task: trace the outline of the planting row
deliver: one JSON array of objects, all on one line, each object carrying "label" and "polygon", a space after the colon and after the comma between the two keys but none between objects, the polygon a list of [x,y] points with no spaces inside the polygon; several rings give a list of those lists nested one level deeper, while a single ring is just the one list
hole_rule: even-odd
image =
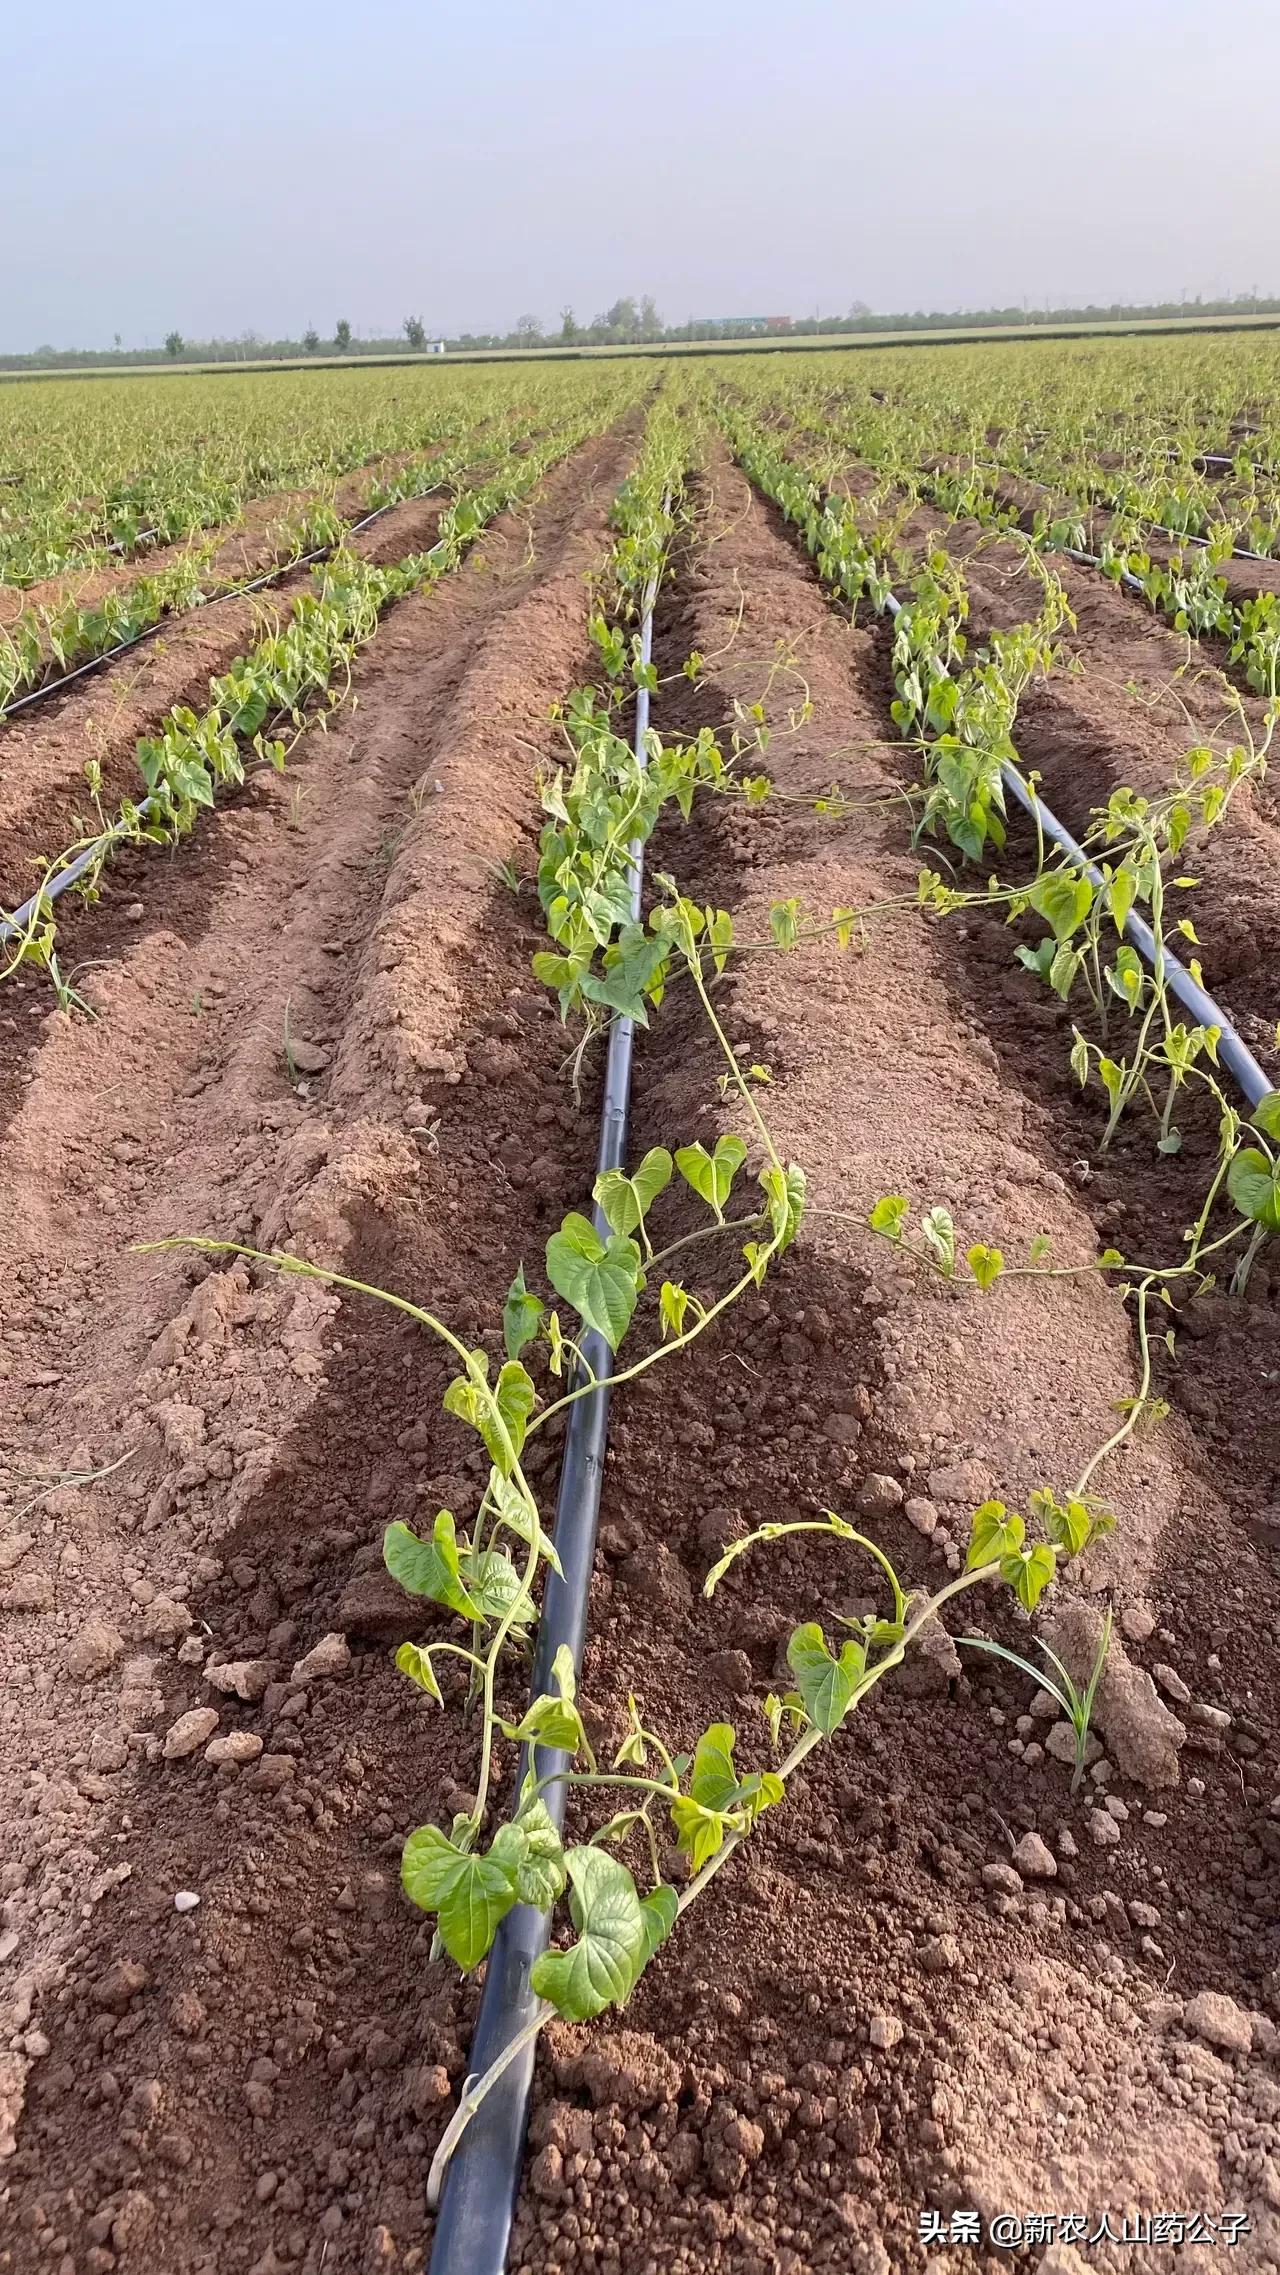
[{"label": "planting row", "polygon": [[[1040,451],[1034,482],[991,459],[990,451],[966,457],[938,453],[935,430],[918,419],[907,422],[874,405],[870,416],[853,414],[845,405],[804,408],[788,400],[786,421],[793,454],[842,488],[855,461],[874,478],[869,503],[879,514],[909,514],[913,500],[924,498],[950,516],[977,521],[988,529],[1025,534],[1039,549],[1092,559],[1103,575],[1139,594],[1178,631],[1225,641],[1227,658],[1255,693],[1273,698],[1280,683],[1280,590],[1258,590],[1258,574],[1232,558],[1240,524],[1218,518],[1204,543],[1187,534],[1188,517],[1164,492],[1131,484],[1121,495],[1114,476],[1065,466],[1055,473]],[[1176,526],[1161,522],[1161,515],[1173,515]]]},{"label": "planting row", "polygon": [[[429,586],[451,571],[489,519],[534,492],[549,468],[573,450],[599,422],[599,413],[583,415],[510,456],[488,479],[456,496],[440,516],[431,548],[385,568],[368,563],[335,532],[329,557],[312,574],[312,588],[293,599],[284,621],[210,684],[210,702],[201,712],[179,705],[136,749],[144,796],[125,798],[113,812],[102,804],[102,768],[92,759],[85,768],[95,820],[77,840],[41,862],[39,880],[19,920],[8,919],[1,978],[31,963],[45,969],[64,1003],[71,998],[58,963],[53,905],[65,879],[84,897],[92,898],[103,866],[122,843],[171,843],[189,834],[202,810],[212,806],[218,788],[239,785],[252,762],[284,768],[289,748],[316,710],[340,705],[349,690],[351,660],[373,636],[386,604]],[[437,464],[429,460],[410,481],[409,496]]]}]

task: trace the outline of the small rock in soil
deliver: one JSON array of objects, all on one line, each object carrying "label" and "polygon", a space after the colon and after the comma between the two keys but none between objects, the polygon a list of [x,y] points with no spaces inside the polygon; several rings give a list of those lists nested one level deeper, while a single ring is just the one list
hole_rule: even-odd
[{"label": "small rock in soil", "polygon": [[957,1939],[950,1935],[938,1935],[927,1938],[920,1952],[920,1963],[924,1973],[938,1974],[957,1971],[961,1964],[961,1951]]},{"label": "small rock in soil", "polygon": [[216,1730],[219,1720],[219,1710],[210,1707],[192,1709],[178,1718],[170,1727],[163,1742],[162,1755],[167,1760],[182,1759],[194,1753]]},{"label": "small rock in soil", "polygon": [[263,1739],[255,1733],[244,1731],[235,1731],[212,1740],[205,1750],[205,1760],[214,1765],[229,1763],[241,1765],[257,1760],[263,1750]]},{"label": "small rock in soil", "polygon": [[146,1966],[122,1956],[111,1963],[92,1985],[90,1993],[93,2004],[102,2010],[122,2014],[126,2011],[133,1996],[147,1987],[150,1979]]},{"label": "small rock in soil", "polygon": [[824,1434],[829,1441],[835,1444],[849,1446],[856,1444],[862,1435],[862,1425],[857,1416],[847,1412],[836,1410],[828,1414],[822,1426]]},{"label": "small rock in soil", "polygon": [[123,1637],[114,1625],[98,1615],[91,1615],[66,1645],[63,1662],[71,1674],[83,1680],[94,1679],[106,1673],[121,1657],[125,1648]]},{"label": "small rock in soil", "polygon": [[0,1599],[0,1604],[4,1609],[15,1612],[42,1613],[52,1611],[55,1605],[55,1588],[51,1575],[37,1568],[21,1576]]},{"label": "small rock in soil", "polygon": [[187,1606],[174,1599],[162,1595],[156,1597],[146,1608],[143,1621],[143,1636],[150,1641],[170,1644],[178,1642],[192,1625],[192,1615]]},{"label": "small rock in soil", "polygon": [[547,2201],[557,2201],[563,2193],[563,2159],[560,2149],[553,2144],[548,2144],[535,2157],[530,2168],[529,2185],[535,2195]]},{"label": "small rock in soil", "polygon": [[296,1776],[296,1764],[290,1755],[263,1754],[252,1779],[255,1790],[266,1792],[278,1792]]},{"label": "small rock in soil", "polygon": [[734,1697],[744,1697],[750,1694],[755,1680],[750,1658],[742,1650],[726,1650],[713,1655],[707,1663],[707,1673],[716,1686]]},{"label": "small rock in soil", "polygon": [[675,2102],[683,2081],[682,2069],[651,2036],[625,2028],[588,2045],[579,2062],[579,2079],[597,2107],[611,2105],[638,2111],[662,2102]]},{"label": "small rock in soil", "polygon": [[288,1048],[293,1064],[300,1073],[307,1075],[316,1075],[324,1071],[330,1062],[330,1053],[321,1046],[302,1038],[291,1037]]},{"label": "small rock in soil", "polygon": [[946,1695],[951,1683],[962,1674],[962,1664],[954,1642],[948,1631],[935,1618],[923,1628],[917,1641],[900,1666],[895,1683],[896,1695],[915,1698]]},{"label": "small rock in soil", "polygon": [[[1074,1769],[1077,1753],[1075,1730],[1069,1722],[1061,1721],[1049,1731],[1044,1741],[1044,1750],[1056,1760]],[[1085,1735],[1084,1763],[1089,1766],[1101,1758],[1102,1748],[1098,1739],[1090,1732]]]},{"label": "small rock in soil", "polygon": [[889,2051],[899,2043],[903,2035],[903,2026],[898,2017],[879,2011],[871,2016],[869,2026],[870,2045],[880,2050]]},{"label": "small rock in soil", "polygon": [[1227,1995],[1203,1990],[1188,2001],[1183,2012],[1183,2027],[1210,2045],[1231,2052],[1245,2054],[1251,2050],[1253,2033],[1248,2015]]},{"label": "small rock in soil", "polygon": [[938,1513],[932,1502],[926,1498],[916,1496],[906,1500],[904,1514],[913,1527],[924,1537],[932,1537],[938,1525]]},{"label": "small rock in soil", "polygon": [[1118,1846],[1121,1837],[1119,1826],[1113,1817],[1103,1809],[1094,1808],[1089,1817],[1090,1835],[1095,1845],[1101,1848]]},{"label": "small rock in soil", "polygon": [[262,1698],[270,1682],[274,1680],[278,1672],[277,1663],[266,1659],[256,1659],[206,1664],[204,1671],[205,1681],[226,1694],[237,1696],[248,1704]]},{"label": "small rock in soil", "polygon": [[992,1862],[982,1867],[981,1877],[985,1885],[999,1893],[1011,1896],[1020,1896],[1022,1892],[1022,1879],[1012,1866],[1001,1862]]},{"label": "small rock in soil", "polygon": [[430,2116],[450,2098],[452,2088],[447,2069],[441,2064],[423,2066],[414,2076],[411,2089],[411,2105],[416,2116],[423,2118]]},{"label": "small rock in soil", "polygon": [[1149,1639],[1155,1629],[1156,1623],[1154,1615],[1144,1606],[1134,1605],[1123,1611],[1120,1621],[1122,1632],[1129,1641],[1139,1644]]},{"label": "small rock in soil", "polygon": [[111,2240],[116,2252],[128,2254],[145,2245],[152,2234],[156,2221],[156,2207],[150,2198],[141,2190],[130,2190],[125,2195],[122,2203],[111,2224]]},{"label": "small rock in soil", "polygon": [[333,1631],[323,1637],[310,1651],[295,1663],[290,1678],[290,1682],[307,1684],[316,1679],[344,1674],[351,1665],[351,1654],[345,1635]]},{"label": "small rock in soil", "polygon": [[1153,1679],[1160,1689],[1178,1705],[1187,1705],[1191,1699],[1191,1690],[1176,1670],[1166,1663],[1157,1663],[1151,1670]]},{"label": "small rock in soil", "polygon": [[1025,1834],[1012,1851],[1012,1863],[1023,1878],[1052,1878],[1057,1875],[1058,1865],[1053,1853],[1039,1834],[1033,1831]]},{"label": "small rock in soil", "polygon": [[974,1462],[965,1462],[952,1466],[939,1468],[930,1472],[928,1477],[929,1497],[935,1501],[960,1502],[975,1506],[986,1498],[989,1490],[987,1472]]},{"label": "small rock in soil", "polygon": [[385,1569],[373,1569],[354,1576],[346,1585],[338,1606],[338,1623],[346,1634],[365,1636],[377,1641],[398,1642],[407,1638],[418,1624],[415,1607],[400,1586]]},{"label": "small rock in soil", "polygon": [[634,1551],[619,1568],[619,1575],[624,1585],[641,1600],[658,1608],[675,1611],[687,1607],[692,1597],[691,1583],[680,1562],[664,1544],[658,1543],[642,1547]]},{"label": "small rock in soil", "polygon": [[883,1473],[872,1473],[865,1480],[857,1495],[855,1506],[860,1514],[870,1517],[888,1515],[902,1506],[905,1498],[903,1486],[893,1477]]}]

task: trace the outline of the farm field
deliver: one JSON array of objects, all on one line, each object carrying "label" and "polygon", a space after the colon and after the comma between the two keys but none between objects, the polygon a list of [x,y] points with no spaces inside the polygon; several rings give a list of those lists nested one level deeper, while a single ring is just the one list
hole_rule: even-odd
[{"label": "farm field", "polygon": [[981,2268],[1165,2271],[1197,2244],[1280,2265],[1280,1585],[1280,816],[1268,764],[1280,709],[1280,347],[1249,336],[93,382],[0,388],[0,1610],[0,1805],[0,2269],[37,2273],[583,2275],[977,2275]]}]

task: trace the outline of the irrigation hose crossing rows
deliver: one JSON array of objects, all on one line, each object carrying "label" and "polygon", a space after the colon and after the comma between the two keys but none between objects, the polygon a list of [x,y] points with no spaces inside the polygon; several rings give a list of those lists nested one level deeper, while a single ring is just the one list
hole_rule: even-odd
[{"label": "irrigation hose crossing rows", "polygon": [[[1219,1056],[1233,1076],[1253,1108],[1275,1087],[1214,998],[1197,982],[1172,950],[1158,942],[1147,922],[1131,910],[1123,928],[1137,950],[1154,971],[1158,957],[1173,992],[1198,1023],[1220,1029]],[[1002,762],[1000,780],[1043,832],[1061,849],[1096,889],[1106,884],[1101,872],[1040,796],[1030,790],[1015,768]],[[886,596],[888,610],[896,618],[903,604],[891,593]],[[1072,552],[1071,558],[1097,566],[1094,556]]]},{"label": "irrigation hose crossing rows", "polygon": [[[536,2023],[543,2006],[529,1982],[533,1965],[549,1944],[550,1916],[532,1906],[518,1904],[503,1918],[488,1958],[483,1993],[471,2049],[468,2080],[482,2076],[511,2048],[507,2066],[467,2125],[446,2169],[429,2275],[503,2275],[519,2185],[536,2054]],[[535,1700],[552,1688],[552,1663],[566,1644],[580,1672],[603,1477],[613,1353],[600,1333],[589,1329],[580,1341],[583,1359],[597,1386],[570,1408],[552,1535],[561,1571],[548,1571],[529,1695]],[[598,1174],[624,1167],[634,1034],[633,1020],[619,1014],[610,1026],[598,1156]],[[640,767],[645,766],[650,694],[642,685],[636,695],[634,750]],[[656,574],[644,592],[640,653],[642,665],[650,663],[653,610],[659,578]],[[640,918],[643,873],[643,841],[633,839],[630,848],[631,915]],[[562,1779],[545,1787],[543,1798],[558,1832],[562,1830],[568,1786]],[[570,1755],[542,1746],[538,1774],[544,1779],[568,1768]],[[528,1746],[521,1749],[515,1780],[517,1796],[531,1762]],[[602,1238],[610,1230],[598,1205],[593,1220]]]}]

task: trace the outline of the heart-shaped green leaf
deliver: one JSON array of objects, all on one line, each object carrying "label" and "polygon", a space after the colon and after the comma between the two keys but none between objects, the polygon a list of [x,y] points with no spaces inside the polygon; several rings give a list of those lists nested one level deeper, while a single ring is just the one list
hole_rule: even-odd
[{"label": "heart-shaped green leaf", "polygon": [[396,1667],[437,1703],[444,1703],[434,1672],[429,1650],[407,1641],[398,1648],[395,1657]]},{"label": "heart-shaped green leaf", "polygon": [[647,1964],[671,1933],[678,1914],[678,1896],[675,1888],[662,1883],[641,1900],[645,1942],[643,1965]]},{"label": "heart-shaped green leaf", "polygon": [[1259,1148],[1244,1147],[1231,1163],[1227,1180],[1230,1197],[1243,1216],[1271,1232],[1280,1232],[1280,1165]]},{"label": "heart-shaped green leaf", "polygon": [[838,1660],[831,1654],[819,1624],[808,1622],[794,1631],[787,1646],[787,1659],[805,1708],[813,1722],[829,1736],[842,1722],[851,1705],[865,1670],[865,1646],[852,1638],[844,1643]]},{"label": "heart-shaped green leaf", "polygon": [[680,1173],[720,1221],[735,1177],[746,1160],[748,1150],[740,1137],[726,1134],[718,1140],[712,1155],[700,1142],[677,1149],[674,1162]]},{"label": "heart-shaped green leaf", "polygon": [[546,1245],[547,1269],[553,1287],[606,1342],[615,1353],[629,1325],[641,1285],[641,1260],[638,1245],[627,1235],[613,1233],[603,1242],[588,1218],[572,1211]]},{"label": "heart-shaped green leaf", "polygon": [[1056,1559],[1052,1549],[1043,1543],[1022,1547],[1014,1556],[1002,1559],[1000,1566],[1001,1577],[1011,1586],[1028,1612],[1034,1610],[1045,1588],[1056,1575]]},{"label": "heart-shaped green leaf", "polygon": [[656,1146],[648,1151],[632,1176],[620,1170],[606,1170],[596,1180],[592,1196],[603,1211],[612,1232],[625,1235],[635,1232],[652,1203],[670,1182],[673,1166],[671,1153],[665,1148]]},{"label": "heart-shaped green leaf", "polygon": [[514,1278],[504,1303],[503,1316],[504,1343],[509,1360],[517,1360],[522,1349],[538,1334],[545,1308],[541,1298],[527,1288],[522,1264]]},{"label": "heart-shaped green leaf", "polygon": [[507,1359],[500,1371],[494,1393],[499,1415],[510,1447],[509,1451],[500,1431],[491,1423],[487,1428],[482,1420],[482,1433],[495,1464],[506,1477],[523,1450],[528,1419],[536,1401],[534,1384],[527,1370],[518,1359]]},{"label": "heart-shaped green leaf", "polygon": [[403,1846],[401,1874],[405,1892],[419,1908],[437,1915],[440,1936],[451,1956],[464,1971],[473,1967],[488,1953],[499,1923],[517,1899],[518,1877],[516,1858],[507,1853],[510,1842],[487,1855],[464,1854],[436,1827],[424,1826],[411,1833]]},{"label": "heart-shaped green leaf", "polygon": [[409,1594],[425,1596],[473,1620],[482,1616],[480,1607],[468,1589],[462,1575],[455,1520],[451,1512],[444,1510],[437,1513],[431,1540],[423,1540],[399,1520],[388,1526],[384,1535],[384,1562],[389,1572]]},{"label": "heart-shaped green leaf", "polygon": [[517,1870],[518,1900],[548,1911],[563,1892],[566,1882],[564,1853],[560,1836],[542,1799],[535,1796],[524,1803],[514,1821],[515,1829],[523,1836],[524,1850]]},{"label": "heart-shaped green leaf", "polygon": [[627,1997],[647,1954],[646,1925],[635,1883],[628,1869],[601,1847],[577,1847],[564,1857],[571,1883],[570,1911],[579,1939],[569,1949],[548,1951],[535,1960],[530,1979],[535,1994],[549,2001],[566,2020],[586,2020]]},{"label": "heart-shaped green leaf", "polygon": [[1021,1549],[1025,1530],[1022,1517],[1008,1513],[1004,1504],[996,1499],[982,1504],[974,1513],[965,1568],[972,1570],[1014,1555]]}]

